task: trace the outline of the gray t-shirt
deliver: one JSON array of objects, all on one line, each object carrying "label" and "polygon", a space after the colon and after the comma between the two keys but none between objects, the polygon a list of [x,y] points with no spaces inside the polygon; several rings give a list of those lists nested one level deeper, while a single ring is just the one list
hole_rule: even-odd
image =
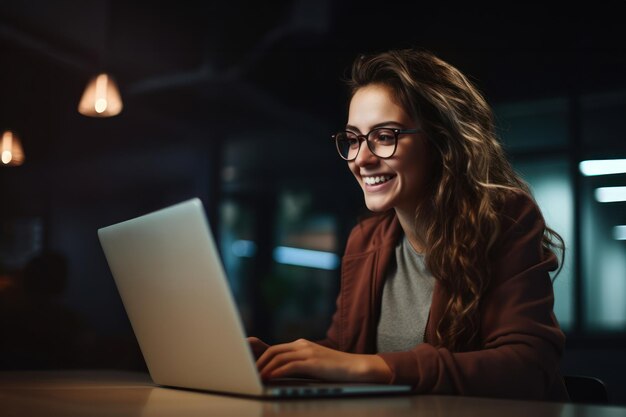
[{"label": "gray t-shirt", "polygon": [[381,314],[377,329],[377,352],[383,352],[406,351],[423,342],[425,329],[429,314],[435,280],[427,269],[424,260],[424,255],[416,252],[405,235],[395,248],[396,266],[388,271],[383,290],[381,306]]}]

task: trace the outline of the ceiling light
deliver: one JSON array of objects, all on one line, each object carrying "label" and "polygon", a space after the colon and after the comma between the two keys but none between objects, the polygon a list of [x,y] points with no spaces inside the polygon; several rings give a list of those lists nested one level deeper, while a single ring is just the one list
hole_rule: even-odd
[{"label": "ceiling light", "polygon": [[626,159],[610,159],[606,160],[588,160],[580,162],[579,169],[582,174],[586,176],[592,176],[616,174],[626,173]]},{"label": "ceiling light", "polygon": [[618,187],[603,187],[595,189],[595,197],[597,201],[602,203],[617,202],[626,201],[626,186],[620,186]]},{"label": "ceiling light", "polygon": [[96,117],[111,117],[120,113],[123,107],[122,100],[117,85],[112,77],[105,73],[101,73],[91,79],[84,92],[77,110],[85,116]]},{"label": "ceiling light", "polygon": [[2,166],[18,166],[23,164],[24,160],[24,154],[20,140],[18,136],[14,132],[7,130],[2,135],[0,143],[0,161]]}]

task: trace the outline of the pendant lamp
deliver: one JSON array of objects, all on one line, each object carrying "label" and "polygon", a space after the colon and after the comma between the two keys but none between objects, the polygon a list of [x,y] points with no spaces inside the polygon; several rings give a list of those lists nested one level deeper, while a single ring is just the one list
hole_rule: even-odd
[{"label": "pendant lamp", "polygon": [[0,140],[0,166],[18,166],[23,164],[25,157],[19,137],[13,132],[9,130],[4,131]]},{"label": "pendant lamp", "polygon": [[78,111],[85,116],[94,117],[111,117],[117,115],[122,111],[123,107],[122,99],[115,81],[108,73],[100,73],[92,78],[89,82],[83,94],[78,107]]}]

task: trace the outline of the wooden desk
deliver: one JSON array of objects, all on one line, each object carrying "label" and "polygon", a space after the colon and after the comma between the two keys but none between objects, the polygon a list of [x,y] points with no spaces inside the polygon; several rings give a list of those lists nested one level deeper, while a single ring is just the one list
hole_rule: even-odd
[{"label": "wooden desk", "polygon": [[424,395],[418,396],[291,400],[256,400],[159,387],[154,386],[147,375],[121,372],[93,371],[65,371],[61,372],[0,372],[0,417],[28,416],[65,417],[82,416],[97,417],[202,416],[264,417],[269,416],[308,416],[323,417],[346,416],[350,417],[373,416],[414,416],[541,417],[561,416],[566,417],[626,417],[626,408],[603,406],[585,406],[570,404],[501,400],[481,398]]}]

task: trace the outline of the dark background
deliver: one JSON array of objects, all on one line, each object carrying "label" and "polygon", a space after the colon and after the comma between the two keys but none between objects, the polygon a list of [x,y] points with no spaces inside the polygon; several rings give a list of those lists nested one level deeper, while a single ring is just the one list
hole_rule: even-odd
[{"label": "dark background", "polygon": [[[334,230],[337,254],[362,207],[362,197],[328,137],[346,121],[346,93],[341,80],[357,54],[414,46],[427,48],[471,77],[492,104],[623,91],[626,87],[626,38],[622,15],[610,7],[534,4],[505,4],[490,7],[437,5],[432,2],[306,1],[245,2],[68,1],[29,0],[0,3],[0,129],[12,129],[21,137],[27,162],[19,168],[0,167],[1,283],[3,335],[1,369],[37,369],[74,367],[144,369],[144,365],[96,237],[96,229],[197,195],[203,200],[218,239],[223,232],[221,204],[229,200],[256,219],[250,229],[258,243],[257,257],[248,265],[258,279],[248,282],[238,300],[247,315],[248,332],[273,340],[271,304],[258,302],[267,291],[265,283],[276,227],[277,200],[285,190],[307,190],[313,211],[331,213],[338,223]],[[609,383],[612,402],[625,403],[624,331],[594,332],[584,328],[582,286],[576,283],[576,319],[568,334],[568,349],[563,361],[563,372],[597,375]],[[76,107],[88,79],[103,68],[117,77],[125,107],[121,115],[108,119],[91,119],[77,113]],[[582,146],[576,105],[570,107],[568,147],[547,146],[536,155],[562,155],[575,165],[584,156],[623,157],[626,153],[623,129],[614,129],[612,141]],[[34,284],[33,297],[17,302],[10,289],[26,276],[48,276],[48,284]],[[337,285],[333,280],[321,297],[322,311],[332,312]],[[513,160],[535,157],[535,153],[510,152]],[[280,291],[274,291],[274,301],[280,303]],[[574,188],[581,185],[572,171]],[[580,282],[581,265],[575,271]]]}]

